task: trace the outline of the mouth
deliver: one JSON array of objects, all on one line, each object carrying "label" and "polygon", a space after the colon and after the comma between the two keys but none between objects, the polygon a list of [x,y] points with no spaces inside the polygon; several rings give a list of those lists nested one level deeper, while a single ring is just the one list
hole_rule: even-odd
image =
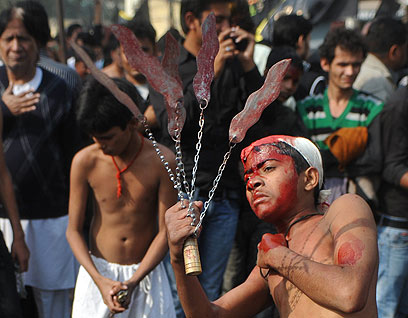
[{"label": "mouth", "polygon": [[254,205],[256,205],[260,203],[264,200],[266,199],[266,195],[257,192],[253,194],[252,201]]}]

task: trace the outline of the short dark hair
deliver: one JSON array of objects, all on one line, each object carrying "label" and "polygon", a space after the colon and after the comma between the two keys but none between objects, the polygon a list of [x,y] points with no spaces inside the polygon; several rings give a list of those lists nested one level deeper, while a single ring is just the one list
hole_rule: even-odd
[{"label": "short dark hair", "polygon": [[322,44],[319,49],[320,58],[325,58],[331,63],[335,56],[335,50],[337,46],[344,50],[349,52],[354,53],[362,52],[365,59],[367,53],[367,49],[362,37],[360,33],[355,30],[340,27],[331,30],[327,34]]},{"label": "short dark hair", "polygon": [[[87,134],[99,133],[103,133],[114,127],[120,127],[123,131],[131,119],[134,117],[130,110],[124,105],[119,102],[107,88],[92,77],[86,83],[81,92],[77,104],[76,117],[80,128]],[[137,106],[142,104],[141,98],[138,94],[134,85],[123,79],[113,78],[113,80],[119,88],[124,92],[134,101]]]},{"label": "short dark hair", "polygon": [[156,32],[153,26],[148,22],[140,20],[132,20],[125,23],[124,22],[124,26],[128,28],[134,33],[137,38],[142,39],[148,39],[153,45],[153,47],[156,43]]},{"label": "short dark hair", "polygon": [[299,56],[294,48],[290,46],[279,46],[273,48],[268,57],[266,65],[266,69],[267,69],[271,68],[274,64],[284,59],[291,59],[291,65],[297,69],[303,72],[304,71],[302,59]]},{"label": "short dark hair", "polygon": [[300,36],[307,37],[312,30],[313,26],[311,22],[303,17],[303,16],[292,14],[290,15],[284,15],[274,22],[273,27],[273,33],[272,42],[273,46],[290,46],[296,49],[297,41]]},{"label": "short dark hair", "polygon": [[375,19],[370,26],[368,31],[365,37],[365,42],[367,46],[369,52],[380,54],[388,53],[388,52],[392,45],[402,45],[407,43],[407,32],[406,28],[403,23],[399,20],[389,17],[380,17],[382,18]]},{"label": "short dark hair", "polygon": [[231,0],[183,0],[181,1],[180,12],[180,21],[183,32],[186,34],[190,31],[189,30],[185,22],[185,14],[188,12],[192,12],[197,19],[201,19],[203,11],[209,10],[209,9],[212,4],[219,3],[230,3],[233,1]]},{"label": "short dark hair", "polygon": [[7,9],[3,10],[0,14],[0,35],[2,35],[6,28],[9,22],[16,17],[19,18],[21,15],[21,20],[25,27],[28,33],[33,37],[40,47],[45,47],[45,46],[50,38],[50,30],[48,22],[48,17],[46,12],[43,6],[39,3],[35,1],[20,1],[15,5]]},{"label": "short dark hair", "polygon": [[69,25],[66,32],[67,36],[67,37],[71,37],[75,31],[75,30],[80,29],[82,29],[82,26],[81,25],[77,23],[72,23],[74,24]]}]

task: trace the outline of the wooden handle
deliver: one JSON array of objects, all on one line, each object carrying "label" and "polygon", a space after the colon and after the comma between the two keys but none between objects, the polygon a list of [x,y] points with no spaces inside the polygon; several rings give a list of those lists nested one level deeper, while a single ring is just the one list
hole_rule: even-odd
[{"label": "wooden handle", "polygon": [[202,273],[201,263],[200,258],[197,241],[197,238],[196,238],[192,236],[185,241],[183,249],[184,262],[185,266],[185,273],[188,275],[196,276]]}]

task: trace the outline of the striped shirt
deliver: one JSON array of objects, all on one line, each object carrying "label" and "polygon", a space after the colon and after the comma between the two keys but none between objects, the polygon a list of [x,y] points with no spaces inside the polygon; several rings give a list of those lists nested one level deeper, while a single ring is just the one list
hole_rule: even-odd
[{"label": "striped shirt", "polygon": [[312,140],[323,150],[329,147],[323,142],[327,137],[337,130],[344,127],[351,127],[368,126],[376,116],[380,113],[383,108],[383,102],[370,94],[354,90],[346,108],[340,116],[336,118],[331,115],[328,97],[326,88],[324,93],[313,96],[309,96],[297,103],[297,110],[303,122],[308,130]]}]

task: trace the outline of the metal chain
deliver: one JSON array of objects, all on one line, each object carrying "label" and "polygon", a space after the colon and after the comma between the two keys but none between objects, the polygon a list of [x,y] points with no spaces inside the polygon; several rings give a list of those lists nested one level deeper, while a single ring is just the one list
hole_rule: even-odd
[{"label": "metal chain", "polygon": [[140,121],[143,125],[147,136],[150,141],[151,141],[156,153],[159,157],[159,158],[168,174],[170,179],[173,183],[174,184],[174,188],[177,189],[178,195],[180,202],[183,198],[183,194],[180,182],[177,179],[174,175],[170,167],[168,162],[165,158],[158,146],[156,141],[147,123],[147,121],[145,117],[142,118],[144,119]]},{"label": "metal chain", "polygon": [[205,216],[206,212],[213,197],[218,186],[220,180],[224,171],[228,160],[231,154],[232,150],[236,145],[236,143],[230,143],[229,146],[229,150],[225,153],[223,161],[218,170],[217,176],[216,177],[213,182],[213,186],[208,195],[208,199],[204,204],[203,210],[202,211],[200,215],[200,219],[198,223],[195,228],[194,234],[197,236],[197,234],[198,230],[202,223],[202,221]]},{"label": "metal chain", "polygon": [[200,109],[201,109],[199,121],[199,126],[200,128],[197,135],[196,152],[195,156],[194,157],[194,165],[192,171],[191,190],[189,194],[189,216],[192,217],[192,225],[194,225],[195,221],[195,213],[191,213],[193,210],[193,198],[195,190],[195,184],[198,165],[199,158],[202,145],[202,140],[204,124],[204,111],[207,107],[208,105],[208,101],[204,99],[200,103]]}]

